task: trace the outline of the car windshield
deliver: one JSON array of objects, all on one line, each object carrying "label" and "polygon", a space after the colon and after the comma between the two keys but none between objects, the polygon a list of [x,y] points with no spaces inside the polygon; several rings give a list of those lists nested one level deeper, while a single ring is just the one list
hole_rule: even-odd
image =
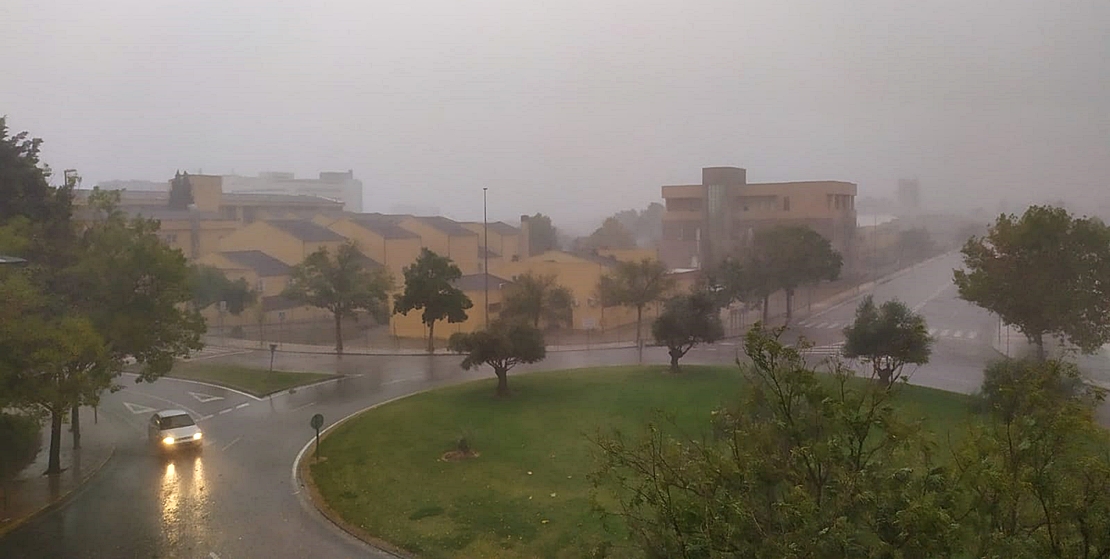
[{"label": "car windshield", "polygon": [[195,423],[190,416],[186,414],[162,417],[159,422],[160,429],[171,429],[195,425]]}]

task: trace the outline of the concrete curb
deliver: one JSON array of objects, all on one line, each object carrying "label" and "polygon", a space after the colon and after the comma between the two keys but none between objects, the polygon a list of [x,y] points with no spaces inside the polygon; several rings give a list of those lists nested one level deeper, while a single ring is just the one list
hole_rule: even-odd
[{"label": "concrete curb", "polygon": [[68,491],[62,493],[39,508],[0,527],[0,538],[17,529],[28,522],[36,518],[59,508],[74,498],[85,489],[94,476],[101,471],[114,455],[117,447],[112,444],[106,457],[92,468],[90,472],[84,475],[78,483]]}]

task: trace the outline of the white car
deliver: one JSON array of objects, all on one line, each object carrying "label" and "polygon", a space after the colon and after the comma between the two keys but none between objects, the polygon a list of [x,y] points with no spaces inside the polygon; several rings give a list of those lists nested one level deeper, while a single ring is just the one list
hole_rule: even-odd
[{"label": "white car", "polygon": [[202,443],[203,434],[193,419],[186,411],[172,409],[155,412],[148,423],[148,438],[152,444],[157,444],[159,448],[167,451],[185,448],[199,448]]}]

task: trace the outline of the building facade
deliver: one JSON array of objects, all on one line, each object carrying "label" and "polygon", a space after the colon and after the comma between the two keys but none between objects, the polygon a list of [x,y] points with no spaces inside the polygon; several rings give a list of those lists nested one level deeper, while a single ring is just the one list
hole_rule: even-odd
[{"label": "building facade", "polygon": [[363,212],[363,183],[354,177],[352,169],[345,172],[320,172],[317,179],[299,179],[291,172],[262,172],[256,177],[248,177],[236,175],[225,175],[221,177],[226,192],[243,193],[296,195],[320,197],[342,202],[344,211],[355,212]]},{"label": "building facade", "polygon": [[777,226],[802,225],[810,227],[828,239],[847,261],[853,250],[856,224],[855,201],[857,186],[853,183],[838,181],[808,181],[765,183],[748,183],[744,168],[728,167],[702,168],[702,184],[662,186],[666,209],[663,216],[663,236],[660,246],[660,259],[672,268],[681,269],[702,268],[735,253],[751,242],[755,231]]}]

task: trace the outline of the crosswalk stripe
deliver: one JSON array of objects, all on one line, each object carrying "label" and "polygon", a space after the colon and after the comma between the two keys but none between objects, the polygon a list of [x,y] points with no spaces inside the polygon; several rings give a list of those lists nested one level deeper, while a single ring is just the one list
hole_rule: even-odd
[{"label": "crosswalk stripe", "polygon": [[935,328],[931,328],[930,330],[929,328],[928,335],[931,336],[935,336],[937,332],[937,329]]},{"label": "crosswalk stripe", "polygon": [[828,322],[822,322],[816,327],[819,328],[825,328],[828,324]]},{"label": "crosswalk stripe", "polygon": [[961,338],[963,337],[963,333],[962,330],[956,330],[953,334],[954,337],[957,338]]},{"label": "crosswalk stripe", "polygon": [[947,337],[949,334],[950,330],[946,329],[942,330],[941,329],[940,336],[943,337]]},{"label": "crosswalk stripe", "polygon": [[976,339],[978,335],[978,332],[974,331],[968,333],[969,340],[970,339]]}]

